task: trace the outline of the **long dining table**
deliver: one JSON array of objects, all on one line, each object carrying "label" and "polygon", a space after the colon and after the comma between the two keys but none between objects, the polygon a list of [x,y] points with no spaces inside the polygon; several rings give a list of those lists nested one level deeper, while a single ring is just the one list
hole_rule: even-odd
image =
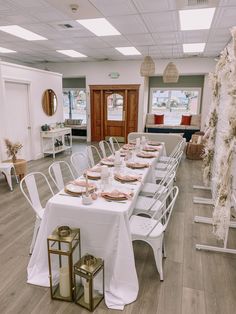
[{"label": "long dining table", "polygon": [[[109,188],[127,192],[128,191],[132,192],[132,198],[123,202],[109,201],[100,196],[89,205],[82,205],[82,197],[74,197],[66,194],[64,190],[56,194],[47,202],[44,215],[42,220],[33,252],[27,268],[28,278],[27,282],[31,284],[42,286],[49,287],[49,279],[47,247],[47,238],[56,227],[63,225],[67,225],[73,228],[80,228],[81,240],[81,247],[82,255],[88,253],[104,259],[105,265],[105,302],[108,308],[122,310],[125,305],[135,301],[137,297],[139,287],[135,264],[132,242],[129,226],[129,218],[132,214],[137,198],[142,186],[146,182],[154,182],[153,171],[160,156],[165,154],[165,149],[164,143],[160,144],[154,158],[146,158],[134,157],[135,162],[148,163],[149,165],[147,168],[135,170],[128,168],[122,159],[121,171],[126,174],[137,174],[141,180],[131,183],[122,183],[115,180],[113,175]],[[101,186],[99,181],[95,181],[98,187],[98,193]],[[110,166],[110,172],[112,173],[114,168]]]}]

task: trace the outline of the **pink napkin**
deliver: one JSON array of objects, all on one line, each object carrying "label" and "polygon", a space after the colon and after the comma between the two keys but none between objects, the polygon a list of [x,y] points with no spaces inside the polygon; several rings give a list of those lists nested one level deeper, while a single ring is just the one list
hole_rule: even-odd
[{"label": "pink napkin", "polygon": [[134,175],[130,174],[132,175],[128,175],[117,173],[113,176],[116,178],[120,180],[128,181],[135,180],[140,180],[140,177],[138,175]]}]

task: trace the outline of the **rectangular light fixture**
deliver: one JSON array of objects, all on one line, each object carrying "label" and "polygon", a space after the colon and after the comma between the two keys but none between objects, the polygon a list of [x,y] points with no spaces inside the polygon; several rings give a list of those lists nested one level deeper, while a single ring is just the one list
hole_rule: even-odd
[{"label": "rectangular light fixture", "polygon": [[68,56],[74,58],[83,58],[87,57],[87,56],[78,52],[74,50],[55,50],[60,53]]},{"label": "rectangular light fixture", "polygon": [[0,30],[7,33],[18,37],[29,41],[43,40],[47,40],[47,38],[41,36],[26,29],[17,25],[11,25],[7,26],[0,26]]},{"label": "rectangular light fixture", "polygon": [[86,28],[93,33],[98,36],[106,36],[121,35],[119,31],[114,28],[109,21],[104,18],[96,18],[94,19],[87,19],[77,20],[77,22]]},{"label": "rectangular light fixture", "polygon": [[122,54],[126,56],[131,55],[141,55],[141,53],[134,47],[116,47],[115,49],[119,51]]},{"label": "rectangular light fixture", "polygon": [[204,8],[204,9],[184,10],[180,10],[179,12],[181,31],[187,30],[192,30],[209,29],[211,26],[215,10],[215,8]]},{"label": "rectangular light fixture", "polygon": [[16,51],[2,47],[0,47],[0,53],[16,53]]},{"label": "rectangular light fixture", "polygon": [[190,44],[183,44],[183,52],[186,53],[200,53],[204,51],[206,43],[192,43]]}]

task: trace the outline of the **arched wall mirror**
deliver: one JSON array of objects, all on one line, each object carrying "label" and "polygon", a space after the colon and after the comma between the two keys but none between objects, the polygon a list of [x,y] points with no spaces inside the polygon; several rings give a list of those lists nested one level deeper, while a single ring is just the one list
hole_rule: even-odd
[{"label": "arched wall mirror", "polygon": [[46,89],[43,95],[42,103],[43,111],[44,111],[46,115],[51,116],[56,112],[57,108],[57,98],[55,92],[51,89]]}]

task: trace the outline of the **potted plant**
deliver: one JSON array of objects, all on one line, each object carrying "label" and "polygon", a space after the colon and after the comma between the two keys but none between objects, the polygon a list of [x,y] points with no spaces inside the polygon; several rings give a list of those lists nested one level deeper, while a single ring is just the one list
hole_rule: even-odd
[{"label": "potted plant", "polygon": [[8,157],[11,157],[13,163],[16,162],[16,156],[19,151],[20,151],[23,146],[22,144],[18,142],[14,143],[12,143],[9,139],[5,139],[5,144],[7,149],[6,154],[7,152]]}]

